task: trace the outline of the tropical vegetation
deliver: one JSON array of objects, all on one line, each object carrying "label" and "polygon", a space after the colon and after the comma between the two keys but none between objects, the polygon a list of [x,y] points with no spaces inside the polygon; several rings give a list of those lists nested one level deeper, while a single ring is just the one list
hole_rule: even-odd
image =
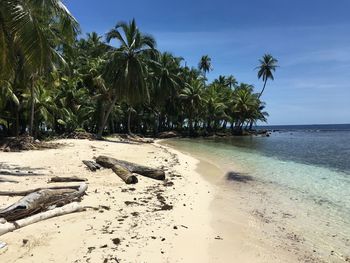
[{"label": "tropical vegetation", "polygon": [[261,60],[258,69],[258,79],[262,78],[264,85],[261,93],[256,93],[253,86],[238,82],[234,76],[220,76],[208,84],[207,74],[213,70],[211,58],[207,55],[201,57],[197,68],[184,65],[183,58],[157,49],[156,40],[139,29],[135,20],[119,23],[103,37],[93,32],[81,38],[79,24],[60,0],[12,0],[0,2],[0,134],[4,136],[15,136],[26,133],[36,137],[52,134],[61,134],[80,129],[96,134],[101,138],[103,134],[120,133],[134,133],[155,135],[163,131],[174,130],[191,136],[211,134],[220,131],[228,131],[239,134],[259,121],[266,122],[268,114],[264,111],[265,103],[260,100],[268,79],[274,79],[273,73],[277,66],[277,60],[267,53]]}]

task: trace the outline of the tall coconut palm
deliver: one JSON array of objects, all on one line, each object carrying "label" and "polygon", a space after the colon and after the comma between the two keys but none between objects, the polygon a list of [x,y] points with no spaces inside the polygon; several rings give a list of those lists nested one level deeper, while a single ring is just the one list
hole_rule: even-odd
[{"label": "tall coconut palm", "polygon": [[260,94],[259,93],[259,98],[261,97],[264,91],[268,79],[274,80],[273,72],[275,71],[278,66],[278,64],[277,66],[278,60],[274,58],[271,54],[266,54],[262,57],[263,58],[259,60],[260,64],[256,69],[258,69],[258,78],[263,80],[264,83],[263,88]]},{"label": "tall coconut palm", "polygon": [[205,56],[202,56],[198,65],[198,67],[203,73],[205,78],[206,78],[206,74],[211,71],[213,70],[211,62],[211,58],[207,55],[203,55]]},{"label": "tall coconut palm", "polygon": [[152,87],[151,92],[152,97],[151,102],[151,107],[154,111],[154,115],[158,115],[158,126],[157,123],[157,118],[155,118],[154,123],[154,133],[158,133],[158,127],[161,122],[161,116],[167,104],[170,106],[175,106],[170,104],[175,104],[175,97],[177,96],[179,87],[182,82],[181,76],[180,65],[182,58],[178,57],[174,57],[171,53],[165,52],[163,53],[159,53],[156,57],[156,61],[152,61],[151,66],[152,72],[148,75],[150,75],[149,81]]},{"label": "tall coconut palm", "polygon": [[72,44],[78,31],[78,24],[63,3],[59,0],[45,1],[47,0],[14,0],[12,1],[0,1],[0,79],[13,82],[24,69],[27,73],[27,79],[23,82],[27,83],[31,95],[30,134],[33,130],[34,107],[35,103],[34,96],[34,87],[39,76],[44,74],[53,68],[53,63],[64,62],[58,49],[62,45]]},{"label": "tall coconut palm", "polygon": [[[116,39],[119,42],[120,46],[110,52],[110,59],[107,66],[106,76],[111,80],[114,91],[114,98],[107,111],[102,125],[99,130],[98,135],[100,137],[108,120],[108,118],[118,98],[127,102],[131,108],[135,104],[144,101],[149,101],[149,91],[145,81],[145,78],[147,74],[147,62],[155,53],[156,41],[152,36],[142,33],[138,28],[134,19],[128,23],[122,22],[118,23],[115,28],[108,32],[106,37],[108,44],[112,39]],[[131,115],[133,111],[129,110],[128,132],[131,133],[130,126]]]}]

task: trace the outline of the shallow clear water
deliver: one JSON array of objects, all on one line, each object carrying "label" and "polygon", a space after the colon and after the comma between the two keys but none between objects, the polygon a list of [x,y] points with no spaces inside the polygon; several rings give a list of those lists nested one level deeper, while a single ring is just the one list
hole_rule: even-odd
[{"label": "shallow clear water", "polygon": [[[289,225],[291,231],[300,233],[313,249],[320,249],[323,254],[332,253],[337,253],[340,262],[350,255],[350,126],[343,126],[342,129],[314,129],[302,127],[275,132],[269,137],[246,137],[203,139],[186,139],[169,141],[169,143],[179,149],[214,162],[228,172],[233,172],[230,178],[236,180],[242,175],[248,176],[254,181],[259,183],[259,187],[255,189],[251,186],[243,187],[243,192],[258,195],[265,195],[259,199],[265,198],[264,202],[266,213],[270,210],[272,217],[279,210],[293,214],[293,219],[283,222]],[[225,178],[229,181],[230,175]]]}]

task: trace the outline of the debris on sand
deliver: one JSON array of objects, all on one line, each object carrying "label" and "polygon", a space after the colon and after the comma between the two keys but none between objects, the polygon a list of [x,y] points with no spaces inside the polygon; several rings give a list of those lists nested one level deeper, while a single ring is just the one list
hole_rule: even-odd
[{"label": "debris on sand", "polygon": [[0,142],[0,151],[9,152],[15,152],[33,150],[51,149],[55,149],[59,147],[61,144],[57,143],[50,143],[37,140],[34,140],[34,138],[28,135],[21,135],[23,136],[5,138],[1,141]]},{"label": "debris on sand", "polygon": [[112,240],[113,244],[118,245],[122,242],[121,241],[119,238],[115,238],[113,239]]}]

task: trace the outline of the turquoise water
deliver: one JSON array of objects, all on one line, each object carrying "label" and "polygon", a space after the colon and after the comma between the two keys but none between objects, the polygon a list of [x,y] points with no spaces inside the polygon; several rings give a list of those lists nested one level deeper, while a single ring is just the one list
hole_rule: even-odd
[{"label": "turquoise water", "polygon": [[222,168],[226,173],[223,179],[226,187],[235,191],[248,198],[247,209],[251,211],[264,211],[265,216],[273,219],[285,235],[292,233],[300,236],[303,244],[309,246],[309,249],[328,262],[344,262],[350,254],[350,131],[295,130],[272,133],[271,137],[250,137],[226,139],[185,139],[169,141],[168,143],[176,148],[207,160]]}]

